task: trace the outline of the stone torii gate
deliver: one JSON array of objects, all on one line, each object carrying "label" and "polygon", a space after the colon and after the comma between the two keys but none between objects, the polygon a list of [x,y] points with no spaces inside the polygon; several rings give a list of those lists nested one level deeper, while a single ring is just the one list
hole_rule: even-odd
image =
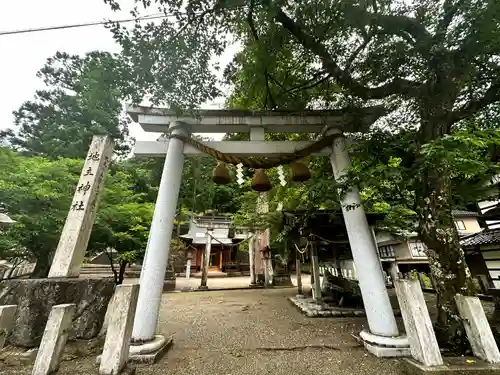
[{"label": "stone torii gate", "polygon": [[[140,289],[132,337],[136,347],[134,351],[153,355],[164,346],[165,338],[155,334],[163,288],[163,281],[168,262],[171,238],[179,190],[181,184],[184,156],[205,156],[200,150],[182,139],[189,139],[191,133],[250,133],[250,141],[233,141],[203,142],[208,146],[228,155],[244,157],[270,157],[282,154],[291,154],[312,142],[265,141],[264,133],[320,133],[325,136],[335,135],[332,145],[312,154],[319,156],[329,156],[335,178],[340,179],[350,165],[344,133],[366,132],[372,123],[385,113],[382,107],[370,107],[352,110],[288,112],[263,112],[232,110],[200,110],[190,115],[177,115],[171,111],[159,108],[127,106],[127,113],[147,132],[170,133],[170,139],[155,141],[137,141],[133,154],[140,156],[165,157],[164,165],[148,242],[140,278]],[[375,241],[367,221],[358,190],[354,188],[342,198],[341,203],[353,257],[357,271],[370,331],[365,330],[360,333],[366,348],[377,356],[395,356],[407,351],[408,342],[405,336],[400,336],[383,277]]]}]

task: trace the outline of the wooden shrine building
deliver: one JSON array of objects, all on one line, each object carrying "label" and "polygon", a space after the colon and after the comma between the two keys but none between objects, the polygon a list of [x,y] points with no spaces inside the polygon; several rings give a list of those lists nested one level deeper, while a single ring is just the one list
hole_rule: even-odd
[{"label": "wooden shrine building", "polygon": [[[321,263],[330,263],[336,266],[340,270],[346,271],[346,277],[350,278],[357,279],[356,270],[351,251],[346,227],[341,210],[318,210],[313,212],[302,210],[295,210],[293,211],[283,211],[283,224],[289,227],[294,240],[297,241],[299,237],[308,237],[315,242],[318,250],[318,256]],[[385,214],[375,213],[367,213],[366,215],[369,226],[372,228],[372,234],[376,224],[384,219]]]},{"label": "wooden shrine building", "polygon": [[235,272],[248,271],[248,254],[239,252],[238,244],[246,238],[246,234],[242,233],[236,233],[232,225],[231,218],[224,216],[198,216],[191,221],[188,233],[180,236],[179,238],[188,245],[191,253],[191,273],[201,272],[207,241],[207,232],[206,223],[210,223],[214,227],[210,230],[211,240],[211,247],[208,271],[213,273],[216,272]]}]

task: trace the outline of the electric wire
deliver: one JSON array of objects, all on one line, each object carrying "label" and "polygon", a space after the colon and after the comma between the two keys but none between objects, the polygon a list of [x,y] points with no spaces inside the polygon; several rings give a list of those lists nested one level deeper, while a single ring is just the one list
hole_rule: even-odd
[{"label": "electric wire", "polygon": [[123,19],[119,20],[97,21],[84,23],[52,26],[23,29],[16,30],[0,31],[0,36],[20,34],[31,33],[45,31],[61,30],[66,29],[87,27],[94,26],[104,25],[114,23],[127,23],[137,21],[153,20],[155,19],[166,18],[174,16],[173,14],[156,14],[150,15],[135,18]]},{"label": "electric wire", "polygon": [[[198,12],[187,12],[165,13],[156,13],[144,16],[115,20],[105,20],[82,23],[41,27],[23,29],[0,31],[0,36],[14,35],[46,31],[62,30],[67,29],[87,27],[114,24],[118,23],[119,24],[126,23],[159,19],[164,18],[176,17],[180,15],[204,15],[209,11],[200,11]],[[211,10],[223,10],[230,11],[247,8],[246,4],[233,6]]]}]

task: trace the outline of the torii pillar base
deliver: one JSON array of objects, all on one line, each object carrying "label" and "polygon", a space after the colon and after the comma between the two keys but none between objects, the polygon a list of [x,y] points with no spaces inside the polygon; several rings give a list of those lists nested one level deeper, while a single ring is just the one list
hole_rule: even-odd
[{"label": "torii pillar base", "polygon": [[371,334],[369,331],[364,330],[360,332],[359,336],[353,334],[352,336],[361,344],[363,345],[368,352],[378,357],[407,357],[411,356],[408,339],[406,336],[389,337],[385,337]]},{"label": "torii pillar base", "polygon": [[173,338],[167,338],[162,335],[156,335],[153,340],[143,343],[137,343],[131,342],[129,354],[129,362],[134,363],[148,364],[152,364],[156,362],[163,357],[163,356],[171,347],[173,343]]}]

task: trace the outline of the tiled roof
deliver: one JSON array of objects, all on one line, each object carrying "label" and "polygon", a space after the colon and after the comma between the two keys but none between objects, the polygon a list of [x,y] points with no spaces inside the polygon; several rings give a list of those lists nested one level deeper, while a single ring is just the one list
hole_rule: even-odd
[{"label": "tiled roof", "polygon": [[477,212],[464,210],[452,210],[452,213],[453,217],[476,217],[480,215]]},{"label": "tiled roof", "polygon": [[496,205],[490,208],[483,212],[482,217],[487,219],[491,218],[495,218],[500,217],[500,203],[499,201]]},{"label": "tiled roof", "polygon": [[495,229],[488,229],[473,235],[469,236],[465,238],[461,239],[460,243],[463,248],[472,247],[482,245],[487,245],[500,244],[500,228]]},{"label": "tiled roof", "polygon": [[[193,245],[202,244],[206,244],[206,236],[207,228],[198,227],[193,221],[190,224],[189,232],[184,235],[179,236],[185,239],[191,239]],[[212,230],[212,244],[218,244],[222,243],[225,244],[232,244],[232,240],[229,236],[229,228],[216,228]]]}]

